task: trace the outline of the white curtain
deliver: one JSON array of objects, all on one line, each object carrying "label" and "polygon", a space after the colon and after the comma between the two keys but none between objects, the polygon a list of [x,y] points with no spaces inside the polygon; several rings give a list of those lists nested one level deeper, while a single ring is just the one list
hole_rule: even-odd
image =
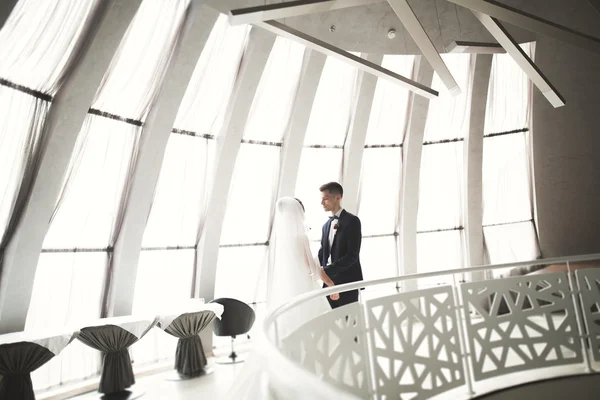
[{"label": "white curtain", "polygon": [[357,69],[348,64],[329,56],[325,63],[314,100],[305,138],[304,145],[323,145],[327,146],[336,145],[340,146],[344,144],[353,113],[352,107],[357,84]]},{"label": "white curtain", "polygon": [[458,96],[454,96],[448,92],[438,75],[434,74],[432,85],[433,88],[439,91],[439,97],[430,102],[424,137],[424,142],[444,140],[449,139],[464,138],[469,128],[470,108],[470,100],[472,88],[473,76],[469,54],[445,54],[441,56],[463,92]]},{"label": "white curtain", "polygon": [[238,71],[248,35],[250,29],[248,25],[229,26],[226,15],[220,15],[213,28],[190,80],[173,126],[177,129],[193,132],[199,135],[207,134],[217,136],[220,132],[225,112]]},{"label": "white curtain", "polygon": [[[209,196],[212,185],[216,145],[214,138],[219,135],[232,88],[237,75],[249,29],[247,25],[235,27],[229,26],[226,16],[221,15],[213,27],[192,75],[174,124],[174,131],[169,138],[142,243],[142,250],[139,258],[133,308],[134,313],[146,311],[160,303],[162,308],[191,296],[195,264],[195,248],[203,226]],[[174,357],[177,340],[159,329],[153,329],[144,339],[132,347],[132,357],[138,365]]]},{"label": "white curtain", "polygon": [[[530,119],[531,99],[531,82],[527,76],[516,63],[509,54],[496,54],[493,58],[488,92],[484,133],[487,134],[511,131],[528,127]],[[533,58],[534,43],[526,43],[521,45],[522,49],[528,56]]]},{"label": "white curtain", "polygon": [[[533,217],[533,202],[532,169],[529,125],[531,110],[531,83],[525,74],[508,55],[500,54],[494,56],[489,87],[486,112],[485,131],[483,155],[483,228],[486,252],[490,263],[505,263],[530,260],[538,258],[540,253]],[[534,47],[532,43],[521,45],[527,55],[533,57]],[[502,274],[506,271],[494,271],[495,276]]]},{"label": "white curtain", "polygon": [[[394,83],[382,79],[378,79],[373,99],[366,137],[366,145],[385,145],[402,144],[403,140],[407,115],[407,108],[410,91]],[[410,77],[412,72],[414,61],[414,56],[410,55],[384,55],[382,63],[382,67],[386,68],[405,77]]]},{"label": "white curtain", "polygon": [[2,249],[10,238],[24,207],[43,146],[43,126],[50,107],[51,99],[59,87],[63,76],[67,73],[72,54],[77,51],[77,45],[81,43],[83,29],[94,14],[95,0],[51,2],[28,0],[18,2],[0,32],[0,108],[0,200],[0,272],[1,268]]},{"label": "white curtain", "polygon": [[[73,324],[99,317],[107,267],[110,263],[111,247],[119,232],[123,209],[129,188],[131,173],[136,161],[139,137],[144,132],[140,125],[94,115],[87,115],[63,181],[63,186],[44,245],[44,254],[38,261],[31,304],[28,312],[26,328],[37,326],[43,321],[51,320],[53,325]],[[177,38],[188,2],[164,1],[143,2],[125,36],[93,102],[92,107],[125,118],[143,121],[156,95]],[[82,365],[99,359],[97,352],[90,349],[83,349],[80,354],[66,353],[60,356],[64,364]],[[46,383],[55,384],[81,378],[82,367],[75,370],[63,369],[59,381],[46,379]],[[49,367],[42,367],[38,375],[50,376]],[[59,292],[54,289],[66,286],[70,289]],[[60,300],[65,292],[69,295],[68,301]],[[51,249],[64,249],[59,254]],[[76,251],[83,248],[91,251]],[[87,301],[80,301],[83,296]]]},{"label": "white curtain", "polygon": [[[322,184],[332,181],[340,181],[342,175],[343,145],[346,139],[353,113],[353,107],[357,86],[357,69],[329,56],[325,63],[313,104],[308,124],[301,157],[295,191],[295,196],[303,202],[306,210],[306,220],[310,229],[309,233],[312,240],[319,240],[321,236],[321,227],[328,217],[327,213],[323,211],[321,204],[321,194],[318,189]],[[305,147],[307,146],[330,146],[328,147]]]},{"label": "white curtain", "polygon": [[300,78],[305,47],[282,37],[277,37],[262,75],[250,110],[243,137],[247,140],[256,140],[280,143],[288,123]]},{"label": "white curtain", "polygon": [[[463,219],[462,210],[464,188],[463,175],[463,141],[469,125],[473,72],[471,66],[471,56],[467,54],[446,54],[443,58],[462,90],[459,96],[454,97],[447,92],[438,76],[434,74],[433,87],[440,90],[440,97],[430,103],[423,142],[435,142],[423,145],[419,183],[419,200],[417,222],[417,272],[438,271],[461,267],[464,248],[462,230]],[[419,280],[419,286],[436,284],[447,279],[443,278]]]},{"label": "white curtain", "polygon": [[14,89],[0,86],[0,108],[3,112],[0,121],[0,246],[4,243],[3,237],[8,227],[9,222],[17,201],[17,197],[27,170],[32,162],[31,155],[37,152],[39,148],[43,123],[50,107],[50,103]]},{"label": "white curtain", "polygon": [[0,32],[0,42],[2,46],[0,50],[0,77],[9,81],[40,92],[53,95],[58,88],[61,78],[66,71],[70,57],[77,49],[78,41],[91,16],[99,0],[59,1],[19,0]]}]

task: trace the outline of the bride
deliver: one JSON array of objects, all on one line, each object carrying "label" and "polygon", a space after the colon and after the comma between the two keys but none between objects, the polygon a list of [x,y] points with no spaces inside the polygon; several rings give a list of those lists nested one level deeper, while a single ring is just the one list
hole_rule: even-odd
[{"label": "bride", "polygon": [[[320,279],[328,286],[334,285],[330,278],[320,269],[319,264],[311,254],[310,244],[304,219],[304,207],[300,201],[292,197],[282,197],[276,203],[273,232],[271,236],[268,270],[267,275],[267,310],[272,311],[293,298],[307,292],[321,289]],[[226,395],[226,399],[258,399],[268,397],[264,391],[264,377],[261,373],[263,360],[255,350],[244,364],[233,385]],[[292,309],[277,318],[277,329],[281,338],[285,337],[300,325],[315,317],[329,311],[330,307],[325,297],[318,297]],[[332,300],[339,300],[339,294],[334,294],[330,296]],[[258,335],[262,335],[259,329]]]}]

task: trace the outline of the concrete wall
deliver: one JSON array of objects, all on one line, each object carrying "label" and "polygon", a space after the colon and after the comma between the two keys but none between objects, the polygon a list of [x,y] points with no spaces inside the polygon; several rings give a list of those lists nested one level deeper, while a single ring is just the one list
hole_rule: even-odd
[{"label": "concrete wall", "polygon": [[[541,250],[544,257],[551,257],[600,252],[600,56],[540,35],[537,41],[535,61],[543,72],[566,99],[566,106],[558,109],[553,109],[538,90],[534,89],[533,115],[533,136],[534,172],[538,226]],[[577,23],[570,23],[571,27],[578,28]]]}]

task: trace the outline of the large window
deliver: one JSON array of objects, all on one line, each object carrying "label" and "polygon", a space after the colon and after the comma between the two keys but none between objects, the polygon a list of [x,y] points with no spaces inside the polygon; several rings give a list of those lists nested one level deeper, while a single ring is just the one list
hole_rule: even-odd
[{"label": "large window", "polygon": [[[196,248],[201,234],[213,179],[216,145],[215,138],[219,136],[223,124],[225,112],[242,57],[249,30],[248,26],[230,27],[225,16],[221,15],[216,22],[204,47],[181,103],[165,152],[151,210],[142,241],[142,249],[139,257],[133,307],[133,313],[151,313],[191,297],[196,270]],[[132,346],[133,358],[137,364],[173,357],[177,340],[157,329],[153,329],[143,340]]]},{"label": "large window", "polygon": [[[486,252],[489,262],[496,264],[536,259],[540,255],[533,215],[532,176],[530,156],[530,135],[529,126],[531,102],[531,84],[528,78],[509,55],[505,54],[494,55],[488,93],[483,152],[483,228]],[[533,44],[524,44],[523,49],[528,55],[533,56]]]},{"label": "large window", "polygon": [[[470,104],[470,96],[472,83],[471,56],[467,54],[447,54],[442,57],[462,90],[462,95],[454,97],[444,87],[438,75],[434,75],[432,86],[440,92],[440,97],[430,102],[423,143],[419,184],[419,200],[417,224],[417,272],[428,272],[459,268],[463,265],[463,252],[464,244],[462,208],[464,187],[463,176],[463,142],[469,126]],[[447,278],[442,276],[418,281],[420,286],[427,286],[446,282]]]},{"label": "large window", "polygon": [[302,201],[306,209],[306,216],[310,237],[314,241],[314,248],[319,249],[316,241],[320,240],[322,224],[327,220],[328,216],[321,206],[321,195],[318,188],[326,182],[335,181],[340,182],[342,174],[343,147],[350,125],[353,112],[352,108],[357,87],[357,69],[341,61],[330,57],[326,59],[313,104],[304,142],[298,173],[295,192],[295,196]]},{"label": "large window", "polygon": [[[402,169],[402,148],[405,132],[409,91],[393,83],[380,79],[376,86],[367,130],[360,181],[360,198],[358,215],[361,220],[363,239],[361,249],[361,262],[365,279],[376,279],[398,275],[398,233]],[[403,76],[410,77],[412,73],[414,60],[414,56],[385,55],[383,59],[382,66]]]},{"label": "large window", "polygon": [[[26,329],[78,324],[101,316],[105,290],[105,279],[112,256],[112,249],[119,232],[132,172],[136,162],[139,140],[143,132],[144,121],[159,88],[173,47],[178,36],[187,6],[186,2],[155,1],[142,3],[107,71],[80,132],[65,175],[60,193],[37,267],[32,296],[26,322]],[[98,371],[99,359],[96,351],[82,346],[71,346],[60,356],[64,365],[71,364],[72,375],[61,374],[60,381],[86,377]]]},{"label": "large window", "polygon": [[221,236],[215,288],[215,297],[232,297],[250,303],[264,302],[266,298],[265,278],[267,267],[267,251],[279,174],[283,136],[286,130],[300,79],[305,47],[284,38],[278,37],[273,46],[255,94],[244,131],[231,182]]}]

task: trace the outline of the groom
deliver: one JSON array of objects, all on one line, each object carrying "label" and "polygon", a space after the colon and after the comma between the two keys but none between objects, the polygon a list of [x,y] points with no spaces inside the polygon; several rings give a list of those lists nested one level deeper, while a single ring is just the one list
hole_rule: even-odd
[{"label": "groom", "polygon": [[[321,243],[318,255],[321,267],[321,273],[326,275],[337,285],[363,280],[362,270],[359,259],[361,243],[361,223],[358,217],[344,210],[341,206],[341,202],[343,195],[343,188],[338,182],[331,182],[321,186],[322,199],[321,203],[325,211],[332,213],[328,221],[323,225]],[[327,298],[331,307],[335,308],[358,301],[359,293],[358,289],[339,293],[339,300],[333,300],[328,296]]]}]

